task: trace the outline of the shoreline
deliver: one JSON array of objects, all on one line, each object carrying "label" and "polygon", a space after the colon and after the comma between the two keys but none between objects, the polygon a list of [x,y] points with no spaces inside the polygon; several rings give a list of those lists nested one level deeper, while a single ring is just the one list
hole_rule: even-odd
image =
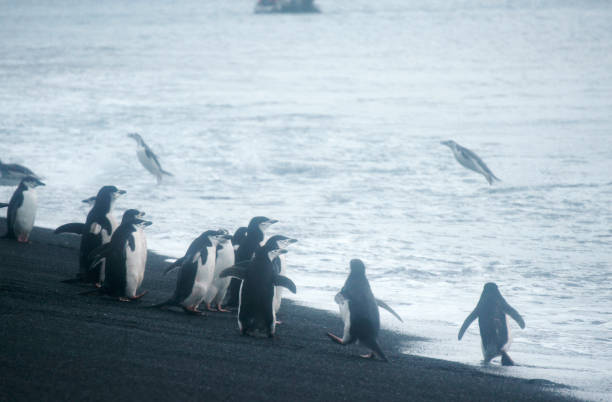
[{"label": "shoreline", "polygon": [[[78,272],[78,235],[53,235],[50,229],[34,228],[29,245],[0,238],[0,310],[3,316],[2,339],[0,346],[0,399],[13,401],[30,400],[175,400],[181,398],[216,400],[256,399],[261,400],[575,400],[571,397],[555,392],[568,387],[543,380],[531,380],[488,374],[463,364],[400,353],[404,346],[420,338],[381,329],[379,341],[392,364],[362,359],[358,355],[366,350],[359,346],[342,347],[330,341],[325,334],[328,330],[341,335],[342,322],[337,314],[300,305],[285,299],[279,313],[283,324],[277,327],[277,335],[273,340],[239,336],[235,315],[224,313],[208,313],[205,317],[190,316],[177,309],[162,310],[145,308],[168,298],[174,289],[175,275],[162,276],[166,257],[149,252],[142,289],[150,291],[140,302],[122,303],[105,297],[77,295],[89,287],[61,283]],[[5,220],[0,218],[0,234],[5,232]]]}]

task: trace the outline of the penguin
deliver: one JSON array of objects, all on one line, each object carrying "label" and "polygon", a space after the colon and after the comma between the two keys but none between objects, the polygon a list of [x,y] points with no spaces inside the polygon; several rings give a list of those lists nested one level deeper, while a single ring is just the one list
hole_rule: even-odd
[{"label": "penguin", "polygon": [[[233,266],[235,261],[235,251],[232,242],[233,236],[228,236],[226,237],[221,237],[216,249],[216,259],[214,269],[205,299],[206,305],[209,311],[229,312],[231,310],[227,310],[222,307],[222,301],[224,300],[226,292],[230,282],[230,278],[220,278],[220,273],[225,269]],[[219,233],[227,235],[229,234],[226,230],[220,229]],[[216,311],[213,306],[216,306]]]},{"label": "penguin", "polygon": [[[270,244],[272,247],[286,249],[288,246],[297,242],[297,239],[293,239],[282,235],[275,235],[266,240],[266,245]],[[275,272],[279,275],[286,276],[286,268],[285,255],[281,254],[275,258],[272,262],[274,267]],[[274,299],[273,303],[274,307],[275,315],[279,311],[282,299],[283,286],[275,286]],[[277,324],[281,324],[282,322],[277,320]]]},{"label": "penguin", "polygon": [[492,185],[494,180],[501,181],[500,179],[495,176],[484,162],[473,151],[461,146],[451,139],[447,141],[441,141],[441,144],[449,147],[452,151],[457,161],[466,168],[483,175],[489,184]]},{"label": "penguin", "polygon": [[95,267],[103,258],[106,262],[104,280],[99,291],[112,297],[116,297],[121,301],[129,301],[139,299],[147,293],[136,294],[143,280],[146,266],[147,254],[147,247],[143,227],[151,226],[152,222],[143,220],[145,213],[134,209],[128,209],[124,213],[121,223],[113,233],[110,241],[93,250],[89,257],[91,261],[91,267]]},{"label": "penguin", "polygon": [[42,178],[36,174],[26,167],[18,164],[5,164],[0,161],[0,185],[7,186],[11,186],[20,184],[21,180],[26,177],[32,177],[42,181]]},{"label": "penguin", "polygon": [[[175,291],[172,297],[168,300],[152,307],[180,306],[187,312],[195,314],[202,314],[198,307],[205,299],[209,285],[213,274],[216,261],[216,247],[221,240],[231,239],[231,236],[219,231],[210,230],[203,233],[191,243],[184,257],[180,258],[180,268]],[[176,263],[171,265],[166,271],[167,273]]]},{"label": "penguin", "polygon": [[525,322],[519,313],[506,302],[495,283],[490,282],[485,284],[479,301],[476,307],[468,316],[464,322],[458,334],[458,340],[461,340],[466,330],[475,319],[478,318],[481,340],[482,351],[485,363],[489,363],[493,358],[500,355],[502,356],[501,363],[505,366],[510,366],[515,365],[508,353],[511,342],[511,334],[506,315],[512,317],[519,325],[521,329],[525,329]]},{"label": "penguin", "polygon": [[248,231],[247,227],[239,227],[235,232],[231,239],[233,246],[235,253],[239,247],[241,243],[246,237],[247,229]]},{"label": "penguin", "polygon": [[127,192],[114,186],[103,186],[99,190],[93,207],[88,214],[84,225],[77,223],[63,225],[57,228],[54,233],[79,232],[82,234],[80,245],[79,258],[79,272],[76,279],[64,281],[68,283],[75,282],[95,283],[97,287],[104,281],[104,275],[105,261],[101,261],[92,269],[90,269],[91,259],[89,256],[92,251],[102,245],[110,242],[112,234],[117,227],[117,224],[112,214],[112,209],[117,198]]},{"label": "penguin", "polygon": [[137,143],[138,148],[137,153],[138,158],[143,167],[156,177],[157,181],[157,185],[161,183],[163,175],[172,176],[172,173],[166,171],[162,168],[158,158],[148,145],[144,141],[140,135],[136,133],[130,133],[127,137],[133,138]]},{"label": "penguin", "polygon": [[8,206],[7,217],[7,230],[6,237],[12,239],[17,239],[17,241],[27,243],[31,232],[33,228],[37,209],[37,196],[35,188],[39,186],[44,186],[45,184],[37,178],[32,176],[25,176],[21,181],[19,185],[13,194],[8,204],[0,203],[0,207]]},{"label": "penguin", "polygon": [[[241,239],[238,247],[236,251],[235,260],[238,263],[244,261],[248,261],[252,259],[257,249],[263,244],[265,236],[265,232],[270,225],[278,222],[278,220],[272,219],[262,216],[256,216],[251,219],[245,232],[240,233]],[[232,278],[226,295],[226,299],[223,305],[230,308],[236,308],[238,304],[238,298],[240,290],[240,279]]]},{"label": "penguin", "polygon": [[339,306],[340,313],[344,323],[344,330],[342,339],[332,333],[327,333],[331,340],[342,345],[348,345],[356,341],[373,351],[360,357],[373,358],[375,354],[384,361],[389,362],[379,345],[377,339],[380,328],[380,321],[378,307],[382,307],[390,312],[401,321],[400,317],[385,303],[374,297],[365,274],[365,266],[361,260],[353,258],[350,262],[350,273],[342,289],[335,297],[335,301]]},{"label": "penguin", "polygon": [[284,249],[278,248],[270,249],[277,246],[267,244],[257,250],[253,259],[239,264],[225,270],[221,273],[220,277],[232,276],[242,280],[239,297],[238,314],[238,324],[241,335],[247,335],[259,329],[264,331],[269,338],[275,335],[276,320],[273,302],[275,286],[282,286],[288,288],[291,292],[296,293],[296,286],[290,279],[277,273],[273,264],[273,260],[280,255],[288,252]]}]

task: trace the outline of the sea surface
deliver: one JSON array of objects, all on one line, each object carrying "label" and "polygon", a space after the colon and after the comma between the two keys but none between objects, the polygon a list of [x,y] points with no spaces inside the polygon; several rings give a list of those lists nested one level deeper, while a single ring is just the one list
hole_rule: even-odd
[{"label": "sea surface", "polygon": [[[403,315],[403,325],[383,311],[381,315],[384,326],[425,339],[406,346],[406,352],[466,363],[498,374],[542,379],[571,385],[570,393],[586,399],[610,400],[612,379],[612,3],[605,1],[365,0],[343,1],[319,0],[323,13],[316,15],[254,15],[252,0],[166,1],[0,1],[0,159],[25,165],[44,177],[47,186],[40,189],[37,224],[48,227],[84,219],[87,208],[80,200],[96,194],[100,185],[113,184],[128,191],[116,204],[117,217],[127,208],[143,209],[155,224],[146,230],[150,249],[176,258],[182,255],[193,238],[206,229],[244,227],[252,216],[263,215],[281,220],[269,230],[299,239],[287,256],[288,274],[299,287],[294,299],[314,307],[336,310],[333,298],[347,276],[349,259],[362,258],[374,293]],[[459,343],[456,334],[488,281],[495,281],[506,299],[527,321],[523,331],[512,321],[514,340],[510,353],[517,367],[483,366],[477,321]],[[482,176],[461,167],[440,141],[452,139],[476,152],[502,181],[490,187]],[[130,132],[139,132],[159,156],[164,168],[175,174],[160,184],[139,164]],[[0,200],[7,201],[14,187],[0,187]]]}]

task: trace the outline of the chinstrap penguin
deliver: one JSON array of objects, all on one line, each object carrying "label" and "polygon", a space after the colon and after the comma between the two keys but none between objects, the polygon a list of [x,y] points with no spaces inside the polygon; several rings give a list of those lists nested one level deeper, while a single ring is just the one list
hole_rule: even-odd
[{"label": "chinstrap penguin", "polygon": [[137,292],[143,280],[146,266],[147,254],[146,239],[142,228],[151,225],[150,221],[143,220],[145,213],[134,209],[127,209],[124,214],[121,223],[113,233],[110,242],[102,245],[93,251],[90,256],[92,268],[96,266],[103,258],[106,263],[104,280],[99,291],[110,296],[115,297],[122,301],[136,300],[142,297],[146,292],[139,294]]},{"label": "chinstrap penguin", "polygon": [[368,358],[373,358],[375,354],[384,361],[388,360],[379,345],[377,340],[380,327],[379,306],[385,308],[401,321],[400,317],[385,303],[375,298],[365,274],[365,266],[361,260],[354,259],[350,261],[350,273],[341,291],[335,296],[335,300],[338,305],[344,325],[343,337],[341,338],[331,333],[326,334],[335,342],[342,345],[348,345],[356,341],[373,351],[361,357]]},{"label": "chinstrap penguin", "polygon": [[511,334],[508,320],[506,314],[513,318],[523,330],[525,327],[525,322],[519,313],[506,302],[495,283],[485,283],[481,296],[475,309],[468,316],[464,322],[458,334],[458,340],[461,340],[466,330],[475,319],[478,318],[479,327],[481,338],[482,351],[485,363],[489,363],[494,357],[502,355],[501,364],[507,366],[514,365],[514,363],[507,353],[511,343]]},{"label": "chinstrap penguin", "polygon": [[137,143],[137,155],[139,160],[143,167],[156,177],[158,184],[161,183],[163,175],[174,176],[169,172],[164,170],[161,165],[157,156],[151,149],[144,141],[140,135],[136,133],[130,133],[127,137],[133,138]]},{"label": "chinstrap penguin", "polygon": [[501,181],[500,179],[495,176],[484,162],[473,151],[461,146],[451,139],[447,141],[441,141],[441,144],[449,147],[452,151],[457,161],[466,168],[483,175],[489,184],[491,186],[494,180]]},{"label": "chinstrap penguin", "polygon": [[234,265],[235,261],[235,251],[232,243],[233,235],[231,238],[226,230],[220,229],[218,233],[226,235],[228,236],[220,237],[216,250],[216,259],[211,283],[208,287],[205,300],[208,311],[213,311],[217,310],[221,312],[230,312],[221,306],[230,282],[230,278],[221,278],[220,273],[225,269]]},{"label": "chinstrap penguin", "polygon": [[269,338],[275,335],[276,322],[274,307],[274,292],[275,286],[284,286],[294,293],[296,292],[295,284],[288,278],[277,273],[274,268],[273,261],[276,257],[287,252],[286,250],[266,245],[257,250],[253,259],[236,265],[223,271],[220,276],[223,277],[232,276],[241,280],[238,311],[238,324],[241,335],[246,335],[262,329]]},{"label": "chinstrap penguin", "polygon": [[[258,248],[262,246],[265,238],[265,233],[269,226],[279,221],[262,216],[256,216],[251,219],[245,233],[244,231],[234,234],[241,237],[240,242],[236,251],[235,261],[238,263],[251,260]],[[238,299],[240,288],[240,279],[232,278],[226,294],[226,299],[223,304],[226,308],[236,308],[238,304]]]},{"label": "chinstrap penguin", "polygon": [[[198,314],[202,313],[198,308],[201,303],[205,300],[207,294],[208,288],[212,281],[216,259],[216,249],[219,242],[231,239],[231,236],[219,231],[210,230],[203,233],[191,243],[185,255],[177,260],[180,269],[178,274],[175,292],[169,300],[151,307],[180,306],[189,313]],[[176,266],[176,262],[165,271],[168,272]]]},{"label": "chinstrap penguin", "polygon": [[0,207],[8,206],[7,217],[7,231],[6,238],[16,239],[20,242],[28,242],[30,234],[33,228],[37,210],[37,196],[35,188],[39,186],[44,186],[45,184],[37,178],[32,176],[25,176],[21,181],[19,185],[13,194],[8,204],[1,203]]},{"label": "chinstrap penguin", "polygon": [[[266,240],[266,245],[270,245],[270,249],[280,248],[285,249],[290,245],[296,243],[297,239],[289,238],[283,235],[275,235]],[[286,267],[285,254],[281,254],[272,261],[275,272],[279,275],[286,276]],[[283,286],[275,286],[274,300],[273,302],[275,314],[278,314],[282,300]],[[281,321],[277,320],[277,324],[281,324]]]}]

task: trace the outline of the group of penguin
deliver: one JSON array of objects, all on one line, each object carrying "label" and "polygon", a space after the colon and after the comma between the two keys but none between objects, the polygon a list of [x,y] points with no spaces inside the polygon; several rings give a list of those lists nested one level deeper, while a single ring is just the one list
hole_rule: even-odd
[{"label": "group of penguin", "polygon": [[[191,314],[203,314],[199,307],[203,302],[210,311],[229,312],[237,308],[238,325],[241,335],[254,335],[259,332],[270,337],[274,336],[278,321],[276,316],[281,304],[283,287],[296,294],[296,285],[287,277],[284,258],[288,246],[298,241],[282,235],[265,237],[266,230],[277,221],[263,216],[251,218],[248,227],[239,227],[232,236],[224,229],[205,231],[192,242],[184,255],[166,268],[165,274],[178,269],[177,281],[173,295],[165,302],[152,306],[160,308],[176,306]],[[144,277],[147,257],[147,246],[143,229],[153,223],[143,219],[145,213],[134,209],[126,210],[118,226],[112,212],[115,201],[126,192],[114,186],[102,186],[96,196],[82,201],[92,205],[84,223],[69,223],[56,228],[55,233],[71,233],[81,235],[79,251],[79,271],[75,278],[63,282],[93,284],[95,288],[81,294],[100,293],[124,301],[139,300],[146,292],[138,293]],[[365,273],[365,265],[360,259],[352,259],[350,263],[350,271],[343,287],[335,297],[344,325],[343,337],[327,333],[331,340],[342,345],[348,345],[357,341],[372,352],[361,357],[388,360],[377,341],[380,326],[379,307],[387,310],[402,322],[401,317],[383,301],[374,297]],[[477,306],[464,322],[458,334],[459,341],[471,323],[478,317],[484,360],[488,362],[497,356],[502,356],[502,365],[514,365],[507,352],[510,345],[510,331],[506,315],[510,315],[523,329],[526,325],[520,314],[507,303],[495,283],[486,283]],[[6,237],[27,243],[34,224],[36,209],[36,187],[45,185],[38,176],[24,166],[0,163],[0,184],[20,182],[8,205],[0,202],[0,208],[8,206]],[[498,179],[475,154],[452,141],[445,141],[461,164],[484,175],[489,184]],[[137,154],[142,165],[154,175],[159,183],[164,175],[172,175],[162,168],[157,157],[138,134],[128,134],[138,142]]]}]

